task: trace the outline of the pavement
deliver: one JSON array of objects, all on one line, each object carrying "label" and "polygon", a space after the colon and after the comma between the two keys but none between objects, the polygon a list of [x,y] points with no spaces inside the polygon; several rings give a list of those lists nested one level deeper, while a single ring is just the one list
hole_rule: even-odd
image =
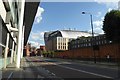
[{"label": "pavement", "polygon": [[[23,58],[21,62],[21,68],[15,68],[15,63],[14,63],[7,65],[7,68],[6,69],[2,69],[2,80],[16,79],[15,78],[18,80],[18,79],[21,80],[24,78],[34,78],[37,76],[33,75],[33,73],[34,72],[30,71],[32,69],[29,69],[29,67],[30,66],[24,64],[27,64],[25,58]],[[24,68],[28,68],[28,69],[28,70],[24,70]],[[39,77],[41,77],[40,75]]]},{"label": "pavement", "polygon": [[51,78],[51,80],[52,80],[52,78],[56,80],[59,80],[58,76],[56,79],[56,76],[52,75],[52,73],[48,72],[48,71],[41,67],[38,67],[33,64],[32,65],[32,61],[31,63],[27,58],[23,58],[21,61],[21,68],[15,68],[15,63],[14,63],[7,65],[7,68],[5,69],[0,70],[0,72],[2,72],[1,80],[24,80],[22,79],[26,80],[30,79],[34,80],[38,79],[43,80],[49,78],[47,79]]}]

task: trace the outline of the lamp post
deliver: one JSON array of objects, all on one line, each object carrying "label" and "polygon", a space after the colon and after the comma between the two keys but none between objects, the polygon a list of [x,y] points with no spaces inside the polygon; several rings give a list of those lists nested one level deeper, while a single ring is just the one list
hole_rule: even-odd
[{"label": "lamp post", "polygon": [[94,63],[96,63],[96,58],[94,50],[93,38],[94,38],[93,25],[92,14],[87,12],[82,12],[82,14],[89,14],[90,15],[90,19],[92,32],[92,39],[91,44],[93,48],[94,56]]}]

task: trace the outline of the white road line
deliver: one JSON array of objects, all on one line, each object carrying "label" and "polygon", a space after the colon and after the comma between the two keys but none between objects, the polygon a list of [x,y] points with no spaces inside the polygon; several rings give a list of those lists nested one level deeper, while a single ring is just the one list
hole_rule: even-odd
[{"label": "white road line", "polygon": [[9,75],[7,80],[9,80],[13,74],[13,72],[11,72],[10,75]]},{"label": "white road line", "polygon": [[69,69],[81,72],[94,75],[106,78],[113,78],[111,77],[102,75],[90,72],[88,72],[86,71],[73,68],[60,65],[56,65],[58,66]]},{"label": "white road line", "polygon": [[[86,71],[73,68],[64,66],[58,64],[52,63],[55,65],[65,68],[77,71],[89,74],[101,77],[108,78],[113,78],[108,76],[103,75],[90,72]],[[49,63],[51,63],[50,61]],[[46,60],[46,62],[47,62],[47,61]]]},{"label": "white road line", "polygon": [[40,75],[38,75],[37,78],[45,78]]},{"label": "white road line", "polygon": [[91,67],[95,67],[99,66],[99,68],[105,68],[109,69],[118,70],[117,66],[116,68],[113,68],[105,66],[93,65],[86,64],[84,63],[79,64],[82,65],[86,65]]}]

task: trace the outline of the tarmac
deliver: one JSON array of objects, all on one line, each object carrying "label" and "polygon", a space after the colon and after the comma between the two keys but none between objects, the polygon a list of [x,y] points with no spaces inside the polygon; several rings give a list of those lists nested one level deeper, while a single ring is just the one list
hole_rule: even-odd
[{"label": "tarmac", "polygon": [[[2,74],[2,76],[0,76],[0,79],[3,80],[17,80],[15,79],[19,80],[23,80],[24,77],[24,80],[28,79],[27,80],[29,79],[27,78],[32,78],[32,80],[36,80],[36,77],[38,79],[42,79],[43,80],[45,78],[56,78],[56,76],[51,75],[51,73],[44,69],[45,68],[39,67],[40,68],[36,67],[30,63],[26,62],[29,61],[25,59],[27,58],[23,58],[21,61],[21,66],[20,67],[22,68],[15,68],[15,63],[14,63],[7,65],[7,68],[5,69],[0,70],[0,74]],[[115,68],[115,69],[118,68],[117,64],[113,63],[107,63],[103,62],[105,63],[99,62],[98,61],[95,65],[95,63],[91,61],[87,61],[73,60],[68,60],[66,61],[71,61],[75,62],[79,63],[78,62],[82,64],[85,64],[97,66],[101,66]],[[56,60],[65,60],[63,59],[57,59],[53,58]]]}]

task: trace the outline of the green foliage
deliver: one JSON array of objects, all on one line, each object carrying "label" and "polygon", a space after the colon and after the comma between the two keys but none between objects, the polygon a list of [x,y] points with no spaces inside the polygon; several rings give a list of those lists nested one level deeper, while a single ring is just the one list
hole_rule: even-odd
[{"label": "green foliage", "polygon": [[[54,56],[55,52],[53,51],[42,51],[42,54],[46,56],[49,57],[50,56]],[[47,55],[48,55],[49,56],[47,56]]]},{"label": "green foliage", "polygon": [[106,35],[106,38],[111,41],[114,41],[115,42],[120,40],[120,11],[118,10],[113,10],[109,12],[105,15],[105,16],[103,24],[103,29]]}]

